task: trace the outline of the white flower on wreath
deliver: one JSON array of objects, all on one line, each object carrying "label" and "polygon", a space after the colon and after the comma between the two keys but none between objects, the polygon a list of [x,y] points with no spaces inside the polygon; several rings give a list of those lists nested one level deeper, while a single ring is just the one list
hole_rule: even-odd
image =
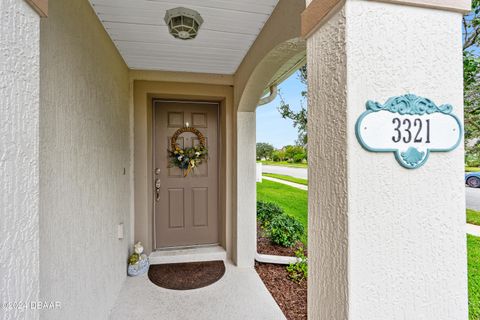
[{"label": "white flower on wreath", "polygon": [[197,151],[195,154],[197,157],[200,155],[200,152]]},{"label": "white flower on wreath", "polygon": [[184,158],[183,157],[181,154],[178,158],[179,162],[180,161]]}]

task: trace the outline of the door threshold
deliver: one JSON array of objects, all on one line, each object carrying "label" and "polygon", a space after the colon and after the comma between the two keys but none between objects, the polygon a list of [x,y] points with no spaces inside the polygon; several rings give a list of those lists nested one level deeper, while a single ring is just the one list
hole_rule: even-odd
[{"label": "door threshold", "polygon": [[201,248],[216,247],[221,246],[217,243],[212,243],[214,244],[208,244],[194,245],[182,246],[166,247],[155,249],[155,251],[172,251],[179,250],[194,249]]},{"label": "door threshold", "polygon": [[226,252],[224,248],[218,245],[210,246],[199,246],[183,248],[169,248],[166,250],[160,250],[152,252],[149,257],[150,264],[157,264],[180,263],[194,262],[213,261],[221,260],[224,261],[226,260]]}]

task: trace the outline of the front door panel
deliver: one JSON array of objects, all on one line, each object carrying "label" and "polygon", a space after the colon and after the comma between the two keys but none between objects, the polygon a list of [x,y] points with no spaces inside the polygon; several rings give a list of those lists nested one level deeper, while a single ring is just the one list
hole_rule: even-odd
[{"label": "front door panel", "polygon": [[[154,171],[153,175],[154,199],[155,248],[159,248],[208,244],[218,243],[218,146],[218,104],[200,103],[189,103],[154,101]],[[168,151],[170,147],[170,140],[177,129],[184,127],[186,123],[200,131],[205,137],[208,150],[208,160],[184,177],[184,170],[169,165]],[[192,133],[183,133],[177,140],[177,144],[182,147],[192,147],[199,143],[198,138]],[[158,196],[155,187],[156,178],[160,186]]]}]

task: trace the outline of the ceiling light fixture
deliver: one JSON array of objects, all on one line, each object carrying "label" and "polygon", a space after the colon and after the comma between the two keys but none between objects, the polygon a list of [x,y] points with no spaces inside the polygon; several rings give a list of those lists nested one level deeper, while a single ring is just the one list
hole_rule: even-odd
[{"label": "ceiling light fixture", "polygon": [[197,36],[199,29],[203,22],[202,18],[198,12],[194,10],[182,7],[179,7],[167,10],[164,19],[169,29],[170,34],[171,34],[176,38],[184,40],[193,39]]}]

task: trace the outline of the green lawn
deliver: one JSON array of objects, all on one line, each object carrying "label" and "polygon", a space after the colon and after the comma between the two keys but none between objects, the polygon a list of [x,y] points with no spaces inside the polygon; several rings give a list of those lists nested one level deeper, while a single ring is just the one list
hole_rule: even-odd
[{"label": "green lawn", "polygon": [[469,209],[467,209],[467,222],[471,224],[479,225],[480,227],[480,212]]},{"label": "green lawn", "polygon": [[[262,201],[273,202],[283,208],[286,213],[296,218],[304,227],[307,232],[308,214],[307,216],[308,208],[308,200],[307,191],[292,187],[279,183],[266,180],[257,184],[257,200]],[[301,240],[305,245],[307,242],[307,235]]]},{"label": "green lawn", "polygon": [[480,168],[478,167],[465,167],[465,172],[480,172]]},{"label": "green lawn", "polygon": [[308,185],[308,180],[306,179],[297,178],[285,175],[274,174],[268,173],[263,173],[263,176],[271,177],[274,178],[291,182],[304,185]]},{"label": "green lawn", "polygon": [[469,281],[468,285],[469,289],[469,320],[480,320],[480,238],[469,235],[467,237],[468,263],[468,277]]},{"label": "green lawn", "polygon": [[281,166],[286,167],[302,168],[306,168],[309,166],[305,163],[291,163],[284,161],[277,162],[271,161],[256,161],[265,165]]},{"label": "green lawn", "polygon": [[[263,201],[267,201],[276,203],[284,209],[286,213],[298,219],[307,231],[308,216],[307,215],[308,210],[307,201],[307,191],[270,181],[265,180],[261,183],[257,183],[257,199]],[[470,320],[480,320],[480,238],[468,235],[467,237],[469,292],[469,308]],[[467,220],[471,223],[476,223],[480,225],[480,212],[476,212],[471,210],[467,210]],[[302,241],[306,244],[307,236]]]}]

